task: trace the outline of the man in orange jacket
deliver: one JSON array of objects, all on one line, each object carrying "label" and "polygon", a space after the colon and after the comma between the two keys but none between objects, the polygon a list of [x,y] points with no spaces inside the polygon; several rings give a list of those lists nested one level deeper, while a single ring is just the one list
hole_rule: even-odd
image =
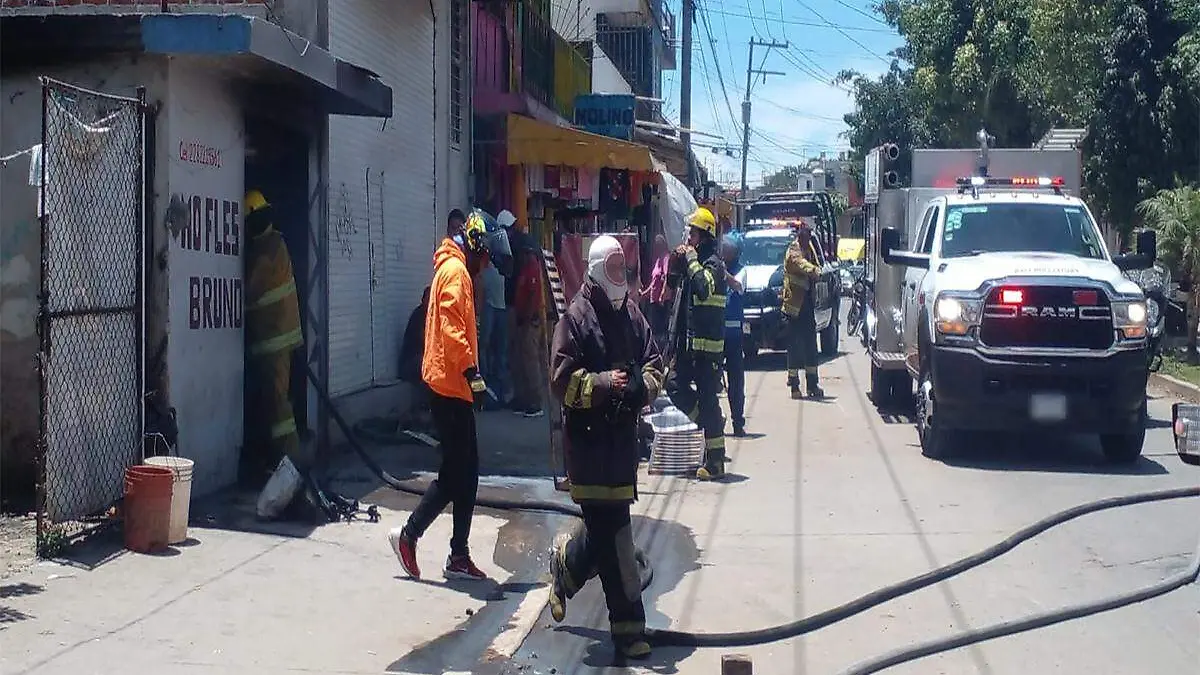
[{"label": "man in orange jacket", "polygon": [[449,214],[446,237],[434,254],[434,273],[426,316],[424,353],[421,368],[422,378],[432,392],[430,407],[441,446],[442,460],[437,479],[433,481],[405,526],[389,532],[389,541],[405,572],[413,578],[421,577],[416,557],[416,543],[446,506],[453,503],[453,531],[444,574],[447,578],[485,579],[486,575],[473,562],[469,554],[468,541],[478,488],[479,463],[473,403],[474,395],[486,391],[486,385],[478,369],[478,345],[472,276],[479,271],[485,249],[486,230],[481,217],[474,211],[469,219],[456,209]]}]

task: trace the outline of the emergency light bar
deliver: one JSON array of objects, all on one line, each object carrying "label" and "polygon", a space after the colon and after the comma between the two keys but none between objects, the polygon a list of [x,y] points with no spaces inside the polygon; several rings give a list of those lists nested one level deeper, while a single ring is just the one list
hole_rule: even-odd
[{"label": "emergency light bar", "polygon": [[1061,190],[1065,185],[1064,177],[1026,176],[996,177],[984,176],[973,176],[971,177],[960,177],[955,180],[961,194],[968,189],[975,191],[986,186],[1021,188],[1052,188],[1056,194],[1061,194]]}]

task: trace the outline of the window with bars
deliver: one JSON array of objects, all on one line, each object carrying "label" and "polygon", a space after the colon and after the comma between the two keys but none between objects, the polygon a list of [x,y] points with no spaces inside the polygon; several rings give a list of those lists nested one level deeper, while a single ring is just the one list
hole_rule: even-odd
[{"label": "window with bars", "polygon": [[467,31],[466,17],[467,13],[467,0],[450,0],[450,97],[449,108],[450,142],[453,147],[461,147],[463,134],[463,112],[465,104],[465,87],[467,47],[466,41]]}]

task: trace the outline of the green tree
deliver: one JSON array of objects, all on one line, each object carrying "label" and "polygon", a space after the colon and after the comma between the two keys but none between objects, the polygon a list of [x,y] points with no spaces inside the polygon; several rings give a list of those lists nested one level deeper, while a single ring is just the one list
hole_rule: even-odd
[{"label": "green tree", "polygon": [[1200,355],[1197,351],[1197,326],[1200,321],[1200,191],[1190,186],[1181,186],[1176,188],[1159,191],[1156,195],[1140,202],[1136,208],[1145,224],[1158,232],[1158,251],[1165,263],[1189,281],[1192,289],[1188,303],[1187,356],[1190,363],[1200,362]]}]

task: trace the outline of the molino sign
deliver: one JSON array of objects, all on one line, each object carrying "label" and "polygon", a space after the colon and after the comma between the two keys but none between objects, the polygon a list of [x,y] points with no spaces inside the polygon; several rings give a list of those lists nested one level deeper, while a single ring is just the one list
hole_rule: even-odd
[{"label": "molino sign", "polygon": [[573,125],[586,132],[632,141],[635,122],[635,111],[636,99],[634,95],[620,94],[580,94],[575,100]]}]

